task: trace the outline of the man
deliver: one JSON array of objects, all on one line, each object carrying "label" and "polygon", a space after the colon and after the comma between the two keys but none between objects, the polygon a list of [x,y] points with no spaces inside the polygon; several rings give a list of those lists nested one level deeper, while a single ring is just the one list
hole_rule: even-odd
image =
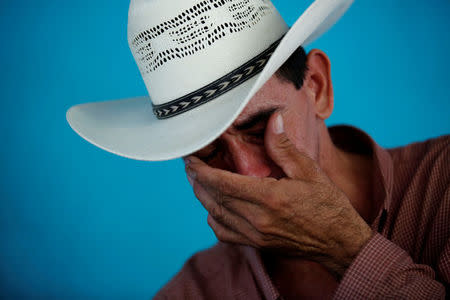
[{"label": "man", "polygon": [[209,212],[208,221],[220,242],[214,247],[194,255],[174,278],[156,295],[155,299],[290,299],[313,298],[328,299],[421,298],[426,299],[443,298],[450,279],[450,255],[449,136],[401,148],[384,150],[362,131],[351,127],[326,128],[324,121],[332,114],[334,103],[330,61],[323,51],[313,50],[307,55],[300,46],[312,41],[338,20],[351,4],[351,0],[316,0],[290,29],[268,0],[145,1],[135,0],[130,4],[129,23],[129,44],[153,101],[153,108],[142,98],[111,102],[87,104],[72,108],[67,115],[69,123],[81,136],[108,151],[134,159],[161,160],[185,156],[187,175],[197,197]]},{"label": "man", "polygon": [[[284,299],[337,298],[345,299],[356,298],[443,299],[450,279],[450,235],[449,225],[450,203],[448,183],[450,140],[448,136],[387,151],[381,148],[363,132],[351,127],[337,127],[328,129],[323,121],[331,115],[333,108],[333,94],[329,60],[323,51],[313,50],[305,57],[303,48],[299,48],[293,55],[253,98],[231,127],[213,143],[185,159],[187,176],[194,188],[195,194],[209,212],[208,222],[221,242],[213,248],[194,255],[168,285],[162,289],[155,299],[181,299],[256,298],[277,299],[280,294]],[[238,244],[252,246],[258,251]]]}]

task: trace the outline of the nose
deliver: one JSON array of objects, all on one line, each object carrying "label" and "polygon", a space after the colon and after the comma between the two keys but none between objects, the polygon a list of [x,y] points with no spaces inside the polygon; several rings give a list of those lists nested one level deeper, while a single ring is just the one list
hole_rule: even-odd
[{"label": "nose", "polygon": [[263,145],[259,145],[248,143],[235,136],[227,136],[226,134],[222,136],[222,141],[226,144],[227,152],[227,159],[232,165],[235,172],[242,175],[258,177],[268,177],[272,172],[270,159],[268,158]]}]

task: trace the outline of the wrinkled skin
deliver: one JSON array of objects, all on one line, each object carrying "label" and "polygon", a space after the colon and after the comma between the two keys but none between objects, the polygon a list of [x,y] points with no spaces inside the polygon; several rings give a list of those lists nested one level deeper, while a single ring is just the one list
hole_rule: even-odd
[{"label": "wrinkled skin", "polygon": [[[309,281],[326,281],[331,285],[339,279],[373,234],[368,224],[374,217],[374,209],[370,202],[371,162],[369,158],[347,153],[335,147],[330,138],[324,120],[331,115],[334,103],[329,60],[321,50],[313,50],[308,55],[308,71],[303,88],[297,91],[294,86],[274,75],[253,98],[231,127],[218,139],[208,146],[185,159],[187,175],[196,196],[209,212],[208,223],[218,239],[224,242],[249,245],[263,250],[275,259],[267,263],[274,273],[299,272],[304,268],[315,270],[317,276]],[[246,122],[260,112],[268,112],[252,122]],[[276,268],[286,261],[290,262],[281,270]],[[289,280],[283,281],[289,286]]]}]

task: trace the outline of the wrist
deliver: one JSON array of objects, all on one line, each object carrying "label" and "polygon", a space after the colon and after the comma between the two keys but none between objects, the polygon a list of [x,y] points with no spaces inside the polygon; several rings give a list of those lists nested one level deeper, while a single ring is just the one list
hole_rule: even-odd
[{"label": "wrist", "polygon": [[337,266],[336,273],[341,277],[353,262],[364,247],[369,241],[373,237],[373,232],[368,224],[366,224],[361,218],[360,220],[362,221],[353,228],[346,236],[345,240],[339,248],[335,257],[335,262]]}]

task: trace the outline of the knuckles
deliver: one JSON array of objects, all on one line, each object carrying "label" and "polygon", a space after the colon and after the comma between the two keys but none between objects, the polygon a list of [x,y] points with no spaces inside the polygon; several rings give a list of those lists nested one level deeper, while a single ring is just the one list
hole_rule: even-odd
[{"label": "knuckles", "polygon": [[212,206],[214,207],[210,208],[209,212],[214,219],[218,221],[222,221],[224,219],[223,210],[221,206]]},{"label": "knuckles", "polygon": [[272,248],[274,245],[275,247],[274,238],[271,236],[272,235],[259,233],[255,241],[256,246],[257,245],[261,248]]},{"label": "knuckles", "polygon": [[263,216],[258,217],[260,218],[255,219],[254,224],[253,224],[255,228],[259,232],[263,233],[267,233],[270,227],[271,223],[271,221],[269,217]]},{"label": "knuckles", "polygon": [[289,179],[284,179],[279,180],[276,185],[273,185],[272,188],[268,189],[264,197],[263,203],[267,209],[273,213],[278,214],[282,213],[282,212],[293,203],[288,203],[291,201],[290,196],[293,190],[295,191],[296,187],[293,186],[293,182]]},{"label": "knuckles", "polygon": [[215,235],[218,240],[223,242],[227,242],[227,239],[224,228],[220,226],[217,225],[217,219],[210,213],[208,217],[207,222],[210,227],[213,231]]},{"label": "knuckles", "polygon": [[266,207],[271,210],[276,210],[279,208],[280,204],[280,196],[281,196],[278,192],[278,190],[275,185],[272,185],[272,187],[265,190],[264,195],[262,200],[262,204]]},{"label": "knuckles", "polygon": [[292,156],[296,154],[297,150],[295,147],[286,135],[280,135],[277,142],[277,148],[283,151],[283,152],[287,152],[289,156]]}]

